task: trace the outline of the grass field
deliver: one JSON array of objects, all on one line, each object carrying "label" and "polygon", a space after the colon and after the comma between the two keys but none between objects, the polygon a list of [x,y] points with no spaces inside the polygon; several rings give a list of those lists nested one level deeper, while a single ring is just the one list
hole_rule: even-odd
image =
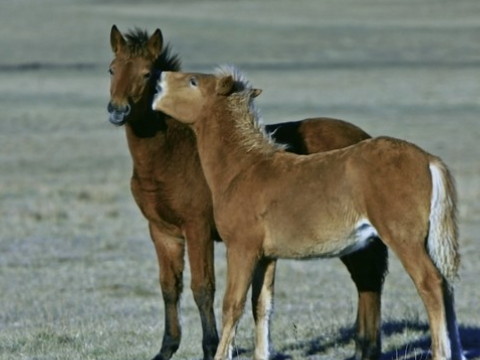
[{"label": "grass field", "polygon": [[[480,245],[478,237],[480,230],[480,79],[480,3],[476,0],[308,0],[220,1],[8,0],[0,2],[0,355],[0,360],[150,359],[159,349],[163,327],[163,310],[158,283],[156,258],[144,221],[128,192],[131,163],[122,129],[113,128],[107,121],[106,109],[109,81],[107,69],[111,57],[108,36],[114,22],[123,31],[136,26],[152,31],[158,26],[180,55],[185,69],[209,71],[217,64],[234,63],[244,70],[254,85],[265,90],[257,102],[267,123],[322,115],[342,118],[358,124],[373,135],[389,135],[409,140],[442,157],[451,167],[458,184],[462,263],[457,290],[457,310],[461,336],[469,359],[480,359]],[[347,359],[353,354],[352,328],[356,306],[354,286],[340,262],[334,259],[302,262],[280,261],[278,273],[272,339],[278,358]],[[383,359],[426,359],[430,341],[424,309],[412,284],[397,261],[392,255],[383,300]],[[201,359],[200,323],[188,285],[190,276],[187,268],[182,308],[184,329],[182,345],[175,359]],[[250,357],[253,345],[252,322],[248,313],[242,320],[237,338],[239,357]],[[218,321],[225,277],[224,245],[216,244]]]}]

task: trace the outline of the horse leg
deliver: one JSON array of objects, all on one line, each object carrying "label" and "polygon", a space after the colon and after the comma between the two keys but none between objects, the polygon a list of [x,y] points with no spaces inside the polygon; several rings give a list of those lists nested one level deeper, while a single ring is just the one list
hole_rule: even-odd
[{"label": "horse leg", "polygon": [[179,319],[179,301],[183,286],[182,281],[182,277],[184,266],[184,251],[185,247],[182,239],[171,236],[164,233],[155,225],[150,222],[150,232],[156,250],[159,266],[160,278],[160,282],[164,303],[165,329],[161,348],[159,353],[155,356],[153,360],[159,360],[170,359],[179,347],[181,338],[181,327]]},{"label": "horse leg", "polygon": [[214,269],[214,246],[209,226],[186,226],[186,233],[188,254],[191,272],[191,287],[200,315],[203,333],[202,345],[204,354],[204,360],[213,359],[219,341],[218,336],[214,311],[215,278]]},{"label": "horse leg", "polygon": [[460,339],[454,306],[454,292],[453,287],[449,286],[444,280],[444,284],[443,288],[446,311],[447,324],[449,337],[451,344],[452,356],[452,360],[466,360],[463,354],[463,349],[461,344]]},{"label": "horse leg", "polygon": [[446,310],[444,294],[445,280],[436,267],[428,254],[423,241],[404,241],[400,240],[395,243],[388,242],[401,261],[404,267],[412,279],[423,302],[426,309],[430,325],[432,357],[433,360],[451,360],[451,344],[448,337],[448,333],[446,317]]},{"label": "horse leg", "polygon": [[354,360],[372,360],[379,359],[381,354],[381,296],[384,278],[387,271],[388,263],[388,252],[386,246],[376,237],[371,244],[366,248],[340,258],[350,273],[358,292],[358,305],[356,325],[356,333],[355,340],[356,346]]},{"label": "horse leg", "polygon": [[237,325],[244,309],[248,289],[252,281],[253,273],[258,261],[258,255],[251,251],[247,251],[243,248],[238,249],[232,246],[227,246],[227,283],[223,303],[222,332],[220,342],[215,355],[215,360],[232,359],[232,345],[235,335]]},{"label": "horse leg", "polygon": [[252,285],[252,309],[255,322],[256,331],[255,346],[255,351],[254,358],[258,360],[265,360],[269,358],[269,348],[270,338],[269,334],[270,324],[270,316],[273,309],[274,285],[276,265],[276,260],[264,258],[257,265],[254,273]]}]

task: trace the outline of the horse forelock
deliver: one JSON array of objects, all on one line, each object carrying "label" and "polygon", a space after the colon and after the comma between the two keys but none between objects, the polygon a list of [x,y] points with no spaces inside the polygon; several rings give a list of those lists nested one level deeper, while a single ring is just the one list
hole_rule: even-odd
[{"label": "horse forelock", "polygon": [[234,91],[229,97],[229,108],[239,116],[235,120],[236,133],[239,137],[244,148],[248,151],[256,149],[267,153],[273,150],[284,149],[284,145],[276,143],[272,137],[266,132],[263,119],[259,110],[256,105],[255,99],[252,96],[251,91],[253,88],[250,82],[246,77],[244,73],[240,71],[237,67],[230,65],[225,65],[217,68],[215,72],[217,77],[230,76],[234,79],[235,84]]},{"label": "horse forelock", "polygon": [[[137,56],[142,57],[147,57],[151,56],[148,49],[148,40],[151,38],[148,32],[139,28],[135,28],[125,33],[127,45],[128,56],[133,57]],[[163,48],[161,54],[155,59],[154,68],[160,71],[179,71],[181,67],[181,63],[178,54],[172,53],[170,44],[167,43]]]},{"label": "horse forelock", "polygon": [[146,31],[139,28],[134,28],[125,33],[125,37],[127,44],[127,48],[130,56],[142,56],[147,53],[147,43],[149,39],[149,35]]}]

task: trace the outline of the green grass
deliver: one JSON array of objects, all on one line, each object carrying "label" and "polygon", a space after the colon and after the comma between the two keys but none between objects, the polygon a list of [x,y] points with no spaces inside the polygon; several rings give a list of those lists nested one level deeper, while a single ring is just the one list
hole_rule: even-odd
[{"label": "green grass", "polygon": [[[115,22],[122,31],[137,25],[151,31],[158,27],[181,55],[186,69],[208,71],[220,63],[238,63],[255,85],[265,90],[258,102],[267,123],[323,115],[348,119],[375,135],[384,134],[407,139],[444,158],[453,170],[458,186],[460,205],[459,209],[463,262],[457,289],[457,310],[463,341],[471,359],[480,358],[480,287],[478,283],[480,248],[478,242],[480,207],[479,137],[480,49],[478,38],[480,3],[474,0],[451,3],[433,1],[328,0],[202,1],[143,1],[136,5],[127,1],[17,0],[0,2],[0,147],[0,360],[21,359],[120,359],[150,359],[159,349],[163,328],[163,305],[158,284],[158,268],[145,223],[129,192],[130,160],[123,132],[107,123],[109,36],[110,27]],[[281,354],[295,358],[324,359],[345,359],[353,354],[352,326],[357,306],[354,286],[338,259],[301,262],[279,261],[272,332],[273,347]],[[396,259],[391,255],[390,273],[386,281],[383,302],[383,349],[387,358],[424,359],[429,343],[426,314],[413,286]],[[201,358],[201,336],[199,319],[189,288],[189,271],[187,267],[182,308],[184,335],[177,359]],[[242,357],[249,357],[253,346],[252,323],[249,305],[239,327],[236,343]],[[217,295],[215,304],[219,321],[225,275],[224,247],[216,244]]]}]

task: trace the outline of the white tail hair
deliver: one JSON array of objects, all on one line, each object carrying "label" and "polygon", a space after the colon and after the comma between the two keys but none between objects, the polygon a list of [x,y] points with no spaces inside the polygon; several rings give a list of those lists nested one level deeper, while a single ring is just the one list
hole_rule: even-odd
[{"label": "white tail hair", "polygon": [[436,158],[430,162],[430,170],[432,178],[432,188],[429,231],[427,244],[428,252],[434,263],[444,278],[450,283],[457,278],[460,259],[458,248],[458,231],[456,217],[456,193],[453,179],[444,163],[440,159]]}]

